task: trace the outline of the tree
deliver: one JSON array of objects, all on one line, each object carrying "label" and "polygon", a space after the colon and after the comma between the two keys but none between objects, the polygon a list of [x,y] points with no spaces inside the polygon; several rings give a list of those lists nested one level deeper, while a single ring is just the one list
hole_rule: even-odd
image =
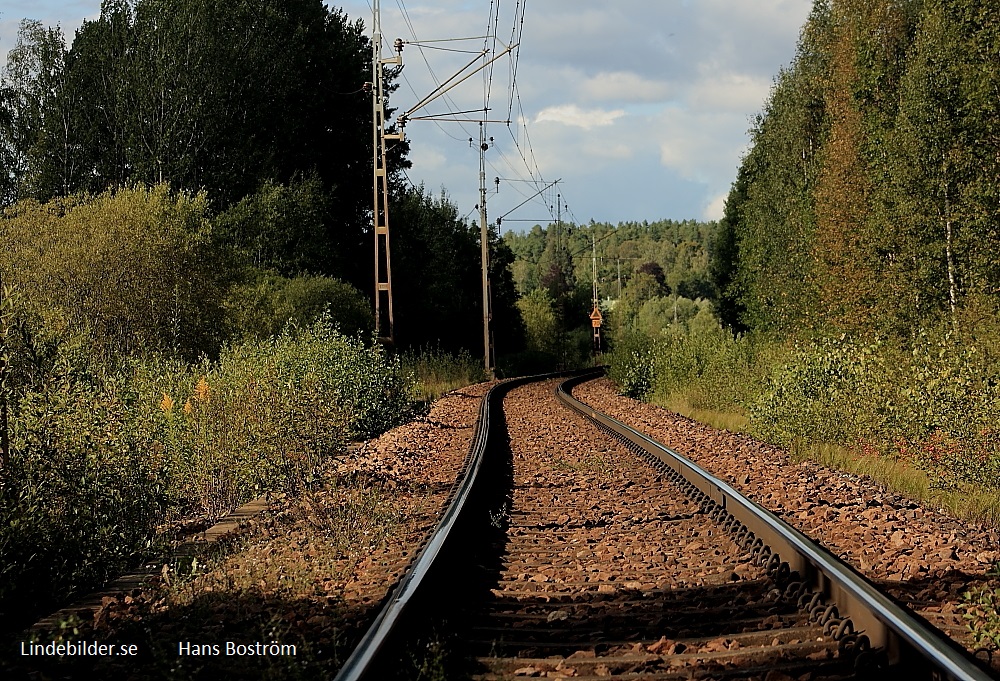
[{"label": "tree", "polygon": [[669,287],[666,286],[666,281],[665,274],[662,267],[657,262],[647,262],[640,265],[635,272],[651,275],[658,285],[669,293]]},{"label": "tree", "polygon": [[740,303],[745,309],[740,321],[750,327],[779,330],[816,325],[817,294],[812,268],[811,251],[815,233],[815,213],[813,191],[820,166],[819,153],[827,134],[828,120],[823,98],[823,88],[828,72],[828,44],[830,36],[830,8],[827,2],[817,0],[802,33],[794,65],[779,74],[763,113],[757,118],[751,131],[752,147],[743,160],[741,173],[746,180],[745,193],[727,214],[738,250],[737,267],[726,290],[739,291]]},{"label": "tree", "polygon": [[[396,343],[400,347],[416,347],[431,344],[450,351],[465,349],[477,355],[483,351],[482,330],[482,294],[481,253],[478,228],[459,218],[457,208],[444,193],[435,199],[422,187],[400,187],[391,198],[390,213],[393,221],[392,264]],[[491,259],[490,274],[494,340],[500,354],[518,351],[523,344],[523,327],[516,304],[517,294],[510,270],[513,254],[491,231],[490,249]]]},{"label": "tree", "polygon": [[893,175],[896,200],[896,219],[900,225],[899,256],[896,260],[897,278],[909,282],[907,298],[908,323],[930,313],[945,311],[954,322],[963,290],[963,279],[971,234],[967,234],[963,190],[974,174],[962,106],[964,59],[961,33],[945,1],[928,0],[901,88],[900,111],[895,140],[898,159]]},{"label": "tree", "polygon": [[[324,198],[322,220],[292,259],[368,286],[371,242],[371,107],[363,86],[370,77],[370,48],[361,21],[351,22],[341,10],[327,8],[321,0],[105,0],[98,20],[84,22],[68,52],[58,31],[28,21],[22,28],[21,46],[12,52],[0,93],[0,147],[9,172],[0,188],[11,200],[27,194],[42,201],[80,191],[99,193],[109,188],[164,182],[186,191],[206,190],[216,209],[224,209],[258,192],[317,178]],[[407,143],[398,143],[390,152],[390,169],[394,174],[407,165]],[[388,72],[387,91],[395,90],[394,72]]]},{"label": "tree", "polygon": [[560,332],[559,324],[554,307],[554,303],[545,288],[535,288],[517,301],[517,306],[524,322],[526,334],[526,349],[533,352],[557,355],[559,350],[558,344]]},{"label": "tree", "polygon": [[2,89],[0,123],[0,147],[7,162],[5,175],[7,203],[29,196],[43,200],[72,185],[76,167],[72,142],[70,118],[73,106],[73,93],[67,82],[65,44],[60,28],[47,28],[37,21],[23,20],[19,27],[17,44],[10,52],[0,85]]},{"label": "tree", "polygon": [[220,254],[210,238],[209,208],[206,196],[172,191],[165,184],[154,187],[110,191],[92,198],[77,196],[41,204],[29,198],[5,210],[0,221],[0,273],[5,283],[17,286],[24,300],[51,331],[70,330],[87,335],[92,349],[111,360],[151,351],[171,352],[189,359],[217,351],[222,341],[222,297],[228,285]]}]

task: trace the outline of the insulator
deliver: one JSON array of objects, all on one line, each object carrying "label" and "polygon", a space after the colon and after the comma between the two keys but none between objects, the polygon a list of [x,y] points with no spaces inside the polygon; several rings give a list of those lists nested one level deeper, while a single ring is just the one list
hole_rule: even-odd
[{"label": "insulator", "polygon": [[401,53],[403,51],[404,41],[400,38],[396,38],[394,42],[394,47],[397,53]]}]

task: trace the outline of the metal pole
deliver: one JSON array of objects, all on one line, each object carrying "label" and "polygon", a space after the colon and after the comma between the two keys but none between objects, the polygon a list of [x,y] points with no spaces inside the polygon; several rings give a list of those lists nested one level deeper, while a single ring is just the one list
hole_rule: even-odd
[{"label": "metal pole", "polygon": [[2,275],[0,275],[0,325],[3,325],[0,329],[0,479],[7,477],[9,473],[10,451],[9,447],[8,384],[8,355],[7,338],[9,334],[8,325],[13,316],[5,308],[9,303],[6,298],[3,284]]},{"label": "metal pole", "polygon": [[596,246],[596,233],[592,231],[592,244],[593,250],[592,254],[593,266],[593,301],[595,309],[597,308],[599,303],[598,296],[597,269]]},{"label": "metal pole", "polygon": [[[386,136],[384,126],[385,112],[385,101],[383,67],[386,63],[402,64],[402,41],[396,40],[396,48],[399,53],[396,57],[383,59],[381,53],[382,35],[380,21],[380,0],[373,0],[372,66],[373,150],[373,229],[375,241],[374,257],[375,279],[375,332],[380,341],[390,344],[394,344],[394,321],[391,282],[391,266],[389,242],[388,176],[387,171]],[[384,295],[387,314],[387,329],[383,326],[382,303]]]},{"label": "metal pole", "polygon": [[[592,272],[593,282],[593,310],[592,314],[593,340],[593,346],[595,361],[595,365],[599,360],[600,352],[601,348],[599,298],[597,271],[596,242],[596,227],[592,233],[592,258],[593,268]],[[597,315],[597,321],[594,320],[594,315]]]},{"label": "metal pole", "polygon": [[480,157],[480,200],[479,204],[480,218],[481,245],[482,283],[484,358],[484,367],[491,380],[494,376],[491,358],[490,325],[491,318],[489,281],[489,230],[487,222],[486,195],[485,153],[488,148],[485,138],[484,125],[480,123],[479,145]]}]

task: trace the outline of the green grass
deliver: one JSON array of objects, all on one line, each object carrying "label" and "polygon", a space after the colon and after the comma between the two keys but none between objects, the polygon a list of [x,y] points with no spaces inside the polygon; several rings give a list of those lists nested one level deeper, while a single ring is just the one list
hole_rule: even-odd
[{"label": "green grass", "polygon": [[404,368],[413,374],[416,380],[414,399],[419,402],[428,403],[453,390],[487,380],[481,360],[474,358],[466,351],[455,354],[444,351],[439,348],[426,347],[414,352],[403,354],[402,361]]},{"label": "green grass", "polygon": [[662,401],[657,401],[658,405],[684,416],[717,429],[743,433],[748,432],[750,423],[746,415],[735,411],[720,411],[693,406],[691,399],[683,395],[673,395]]}]

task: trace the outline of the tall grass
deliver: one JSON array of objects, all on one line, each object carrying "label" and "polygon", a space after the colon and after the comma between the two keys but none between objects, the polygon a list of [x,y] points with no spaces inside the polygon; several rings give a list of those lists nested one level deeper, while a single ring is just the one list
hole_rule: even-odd
[{"label": "tall grass", "polygon": [[427,403],[455,389],[487,380],[487,376],[481,359],[473,358],[468,352],[463,350],[457,353],[451,353],[436,347],[427,346],[415,351],[403,354],[401,360],[403,367],[415,377],[415,399]]}]

